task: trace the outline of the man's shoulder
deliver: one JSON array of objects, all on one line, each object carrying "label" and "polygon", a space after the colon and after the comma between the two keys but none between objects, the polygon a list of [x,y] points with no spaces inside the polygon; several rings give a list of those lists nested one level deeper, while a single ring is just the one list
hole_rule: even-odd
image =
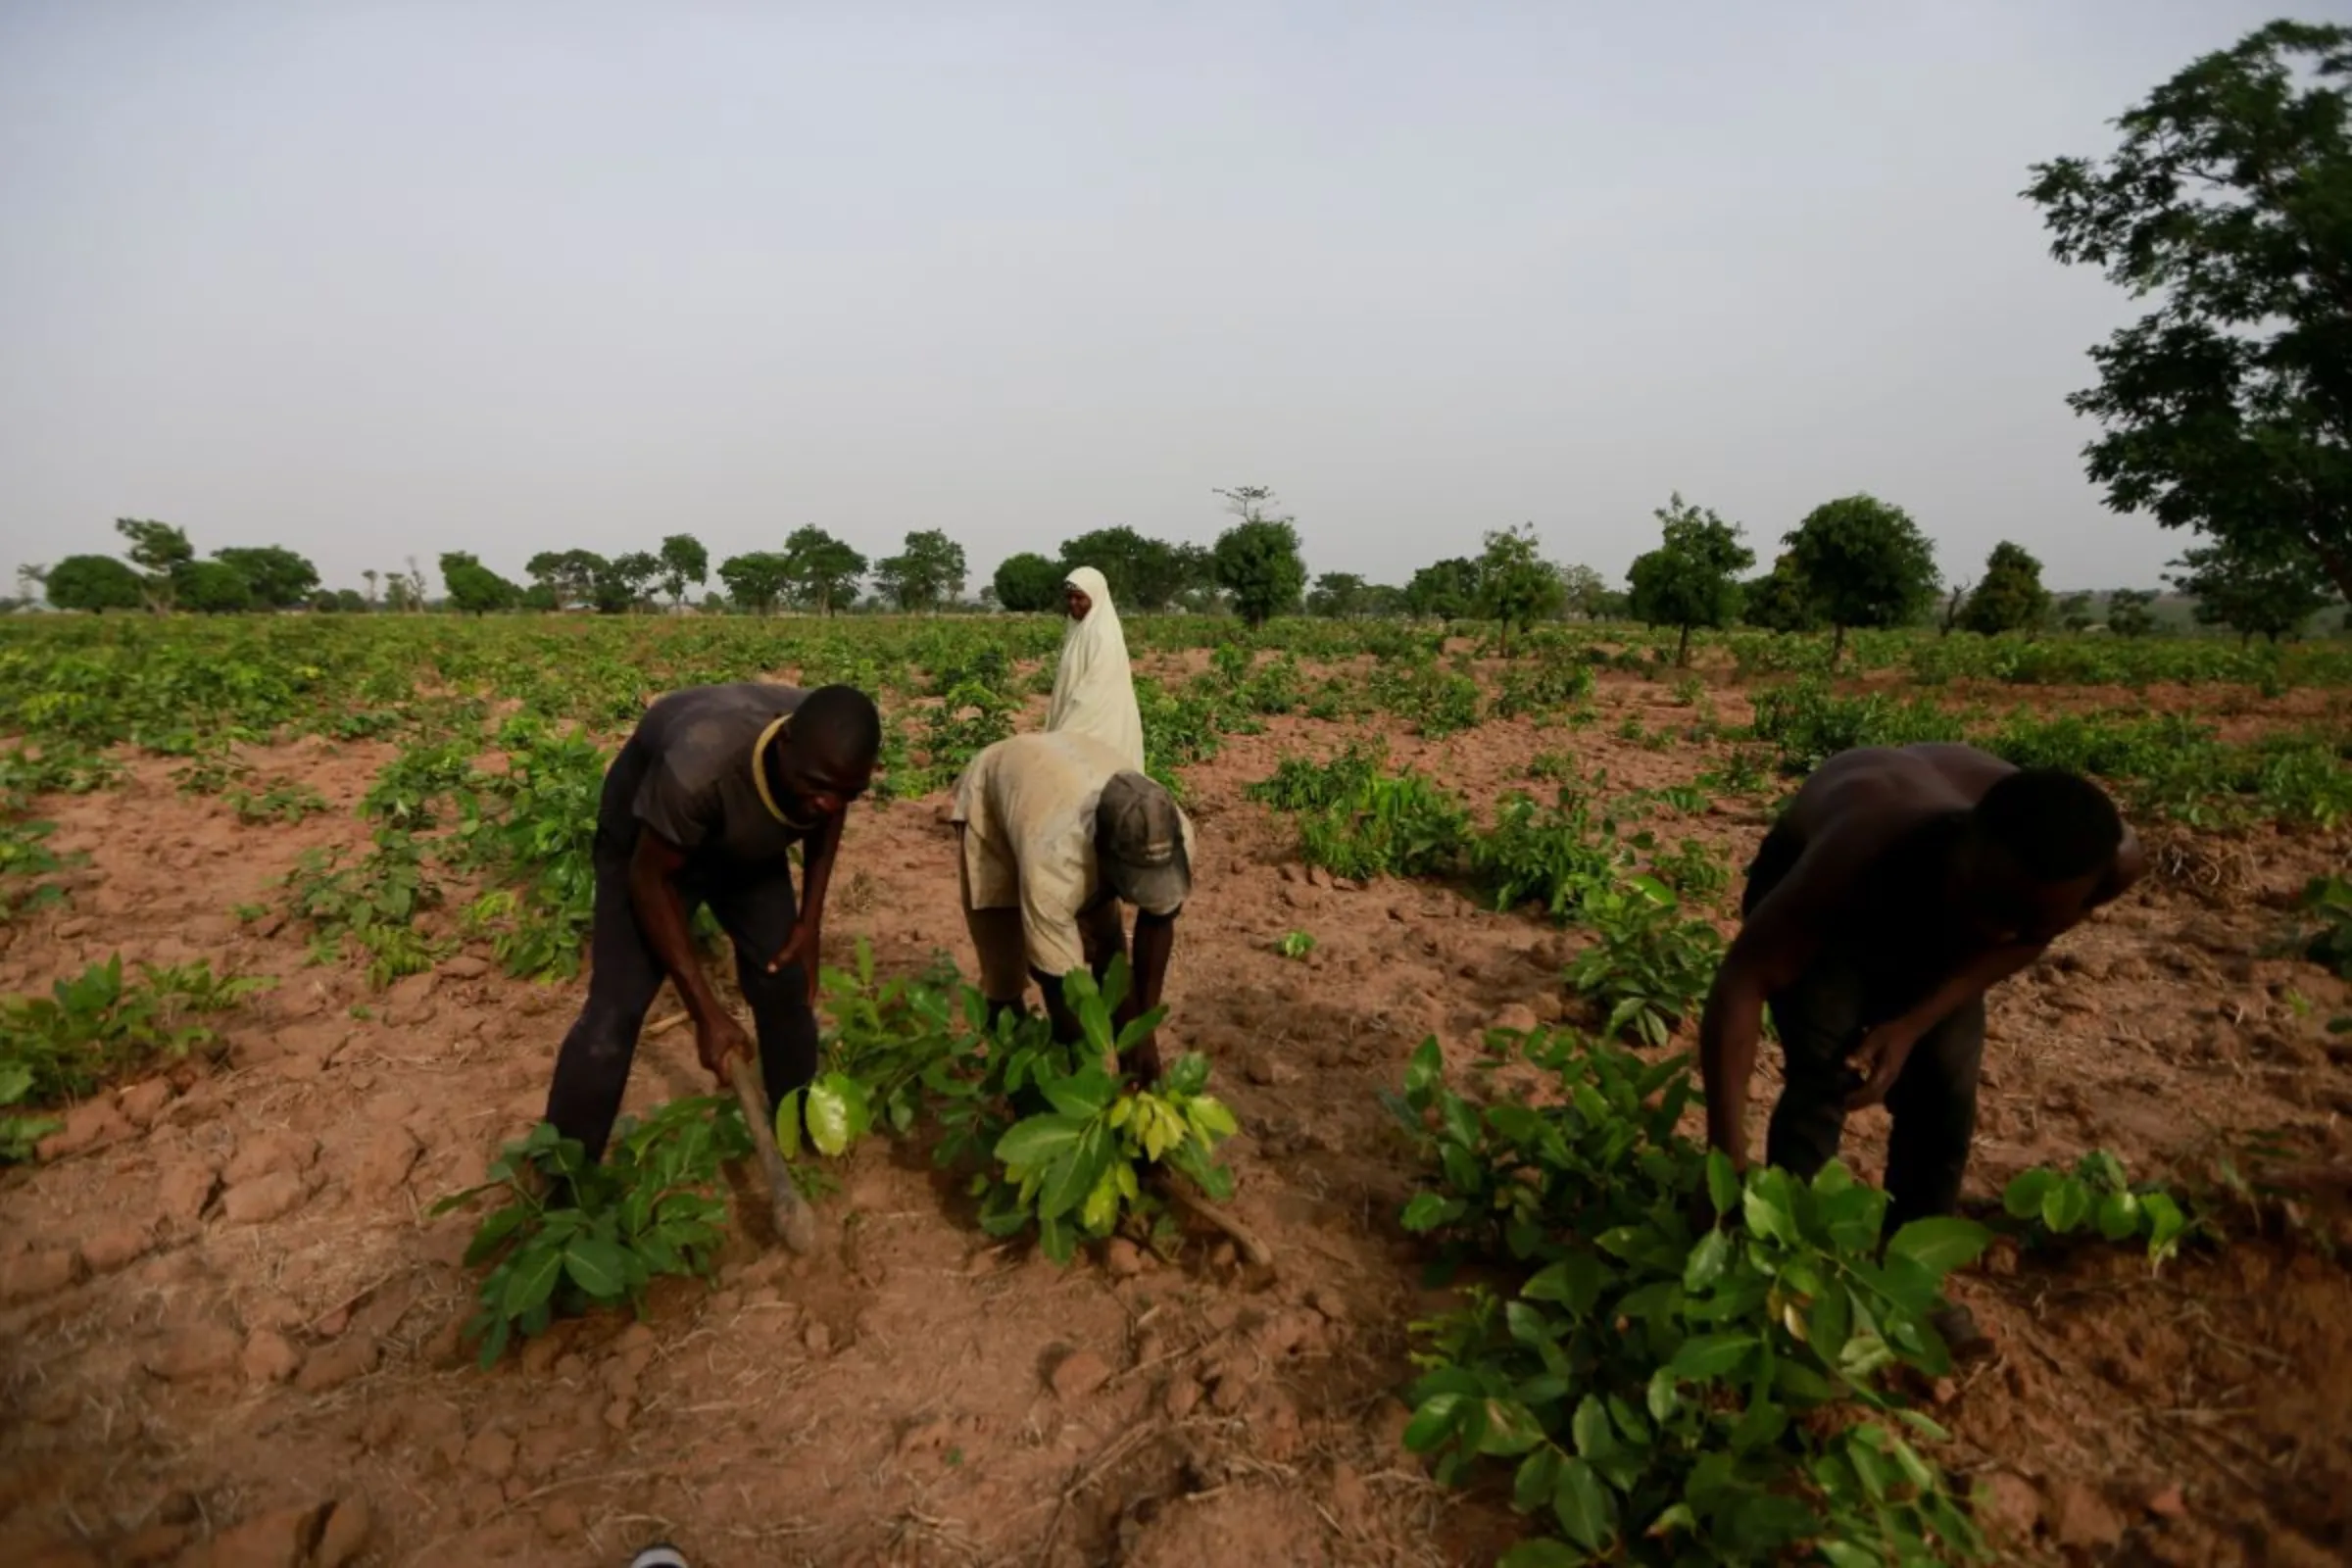
[{"label": "man's shoulder", "polygon": [[741,761],[744,751],[769,723],[795,710],[806,694],[794,687],[748,682],[684,688],[665,695],[650,706],[636,733],[656,761],[686,782],[700,785]]}]

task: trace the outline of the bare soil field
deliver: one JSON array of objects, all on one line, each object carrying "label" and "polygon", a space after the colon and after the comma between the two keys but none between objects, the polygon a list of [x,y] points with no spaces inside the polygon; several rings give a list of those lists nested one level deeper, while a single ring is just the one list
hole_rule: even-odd
[{"label": "bare soil field", "polygon": [[[1066,1269],[985,1237],[920,1148],[865,1144],[820,1207],[821,1254],[794,1260],[747,1220],[711,1289],[668,1283],[646,1315],[568,1322],[487,1373],[457,1343],[475,1284],[460,1264],[472,1220],[426,1213],[539,1116],[555,1048],[583,991],[508,980],[475,952],[375,993],[355,967],[308,965],[304,940],[273,916],[241,921],[309,847],[365,839],[350,811],[392,749],[312,740],[247,755],[263,776],[309,783],[340,809],[294,826],[244,826],[218,801],[173,793],[160,760],[132,758],[124,788],[39,803],[62,850],[87,853],[72,906],[0,927],[0,993],[33,992],[113,953],[275,978],[224,1021],[225,1054],[85,1102],[36,1165],[0,1174],[0,1563],[256,1565],[612,1564],[664,1537],[705,1565],[1438,1565],[1490,1563],[1518,1530],[1501,1493],[1440,1489],[1399,1446],[1410,1324],[1441,1304],[1396,1218],[1414,1172],[1377,1099],[1427,1036],[1467,1061],[1486,1028],[1577,1019],[1559,973],[1581,937],[1427,882],[1349,885],[1300,867],[1286,820],[1244,798],[1280,759],[1377,730],[1279,717],[1187,774],[1201,851],[1170,985],[1169,1044],[1205,1053],[1238,1118],[1236,1208],[1276,1253],[1269,1270],[1203,1237],[1173,1266],[1118,1244]],[[2057,1264],[2000,1249],[1957,1284],[1998,1349],[1934,1394],[1984,1518],[2012,1557],[2089,1562],[2312,1565],[2352,1560],[2352,1278],[2326,1244],[2351,1243],[2340,1196],[2315,1178],[2290,1231],[2278,1204],[2156,1273],[2132,1252],[2080,1252]],[[2345,839],[2263,837],[2181,852],[2229,874],[2156,876],[1994,995],[1972,1197],[1990,1198],[2016,1170],[2107,1147],[2139,1174],[2191,1176],[2270,1136],[2317,1170],[2351,1170],[2352,1038],[2325,1033],[2347,989],[2315,964],[2270,956],[2291,894],[2347,856]],[[853,812],[825,936],[835,963],[862,937],[888,972],[919,969],[942,948],[968,964],[940,797]],[[1627,713],[1655,729],[1683,714],[1658,683],[1604,675],[1598,723],[1571,733],[1498,719],[1439,742],[1390,734],[1391,750],[1481,805],[1521,786],[1538,752],[1566,752],[1623,788],[1687,782],[1722,760],[1711,746],[1618,739]],[[684,1029],[640,1049],[631,1107],[709,1089]],[[1680,827],[1744,866],[1770,800],[1719,804]],[[2159,702],[2253,723],[2232,693],[2184,690]],[[1875,1179],[1886,1122],[1858,1117],[1847,1156]],[[1317,938],[1302,963],[1275,952],[1288,930]],[[2097,692],[2063,703],[2147,705],[2148,695]],[[1745,716],[1737,689],[1709,693],[1727,721]],[[2299,692],[2298,718],[2335,710]]]}]

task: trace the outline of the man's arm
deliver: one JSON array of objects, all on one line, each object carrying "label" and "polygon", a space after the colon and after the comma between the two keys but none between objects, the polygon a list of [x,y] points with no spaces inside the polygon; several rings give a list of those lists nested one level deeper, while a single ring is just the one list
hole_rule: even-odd
[{"label": "man's arm", "polygon": [[841,813],[823,818],[813,837],[804,842],[803,882],[800,912],[786,944],[768,963],[768,972],[775,973],[796,960],[804,965],[808,1000],[813,1004],[817,996],[823,911],[846,817],[846,809]]},{"label": "man's arm", "polygon": [[698,1051],[706,1067],[727,1083],[726,1059],[737,1053],[749,1054],[749,1042],[739,1025],[719,1003],[695,953],[687,913],[674,882],[687,855],[650,827],[641,827],[629,865],[628,885],[639,927],[674,985],[697,1031]]},{"label": "man's arm", "polygon": [[[1178,910],[1162,915],[1138,910],[1133,939],[1133,983],[1115,1020],[1120,1028],[1159,1006],[1174,941]],[[1139,1042],[1130,1054],[1134,1070],[1143,1083],[1155,1082],[1162,1069],[1154,1031]]]}]

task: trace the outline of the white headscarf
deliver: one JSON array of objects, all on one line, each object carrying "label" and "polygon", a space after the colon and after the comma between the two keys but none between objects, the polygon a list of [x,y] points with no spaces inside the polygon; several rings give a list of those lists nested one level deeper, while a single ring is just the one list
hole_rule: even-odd
[{"label": "white headscarf", "polygon": [[1064,583],[1085,593],[1093,605],[1087,616],[1066,626],[1046,730],[1070,731],[1090,736],[1115,751],[1136,772],[1145,770],[1143,733],[1122,628],[1104,576],[1094,567],[1073,568]]}]

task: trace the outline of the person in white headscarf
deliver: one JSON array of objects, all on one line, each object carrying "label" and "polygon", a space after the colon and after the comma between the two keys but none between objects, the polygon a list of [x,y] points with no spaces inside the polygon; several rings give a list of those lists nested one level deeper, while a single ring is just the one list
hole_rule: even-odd
[{"label": "person in white headscarf", "polygon": [[1088,736],[1110,748],[1134,772],[1146,772],[1143,732],[1123,632],[1105,578],[1097,568],[1082,566],[1071,570],[1064,583],[1069,624],[1065,633],[1046,727],[1049,732],[1072,732]]}]

